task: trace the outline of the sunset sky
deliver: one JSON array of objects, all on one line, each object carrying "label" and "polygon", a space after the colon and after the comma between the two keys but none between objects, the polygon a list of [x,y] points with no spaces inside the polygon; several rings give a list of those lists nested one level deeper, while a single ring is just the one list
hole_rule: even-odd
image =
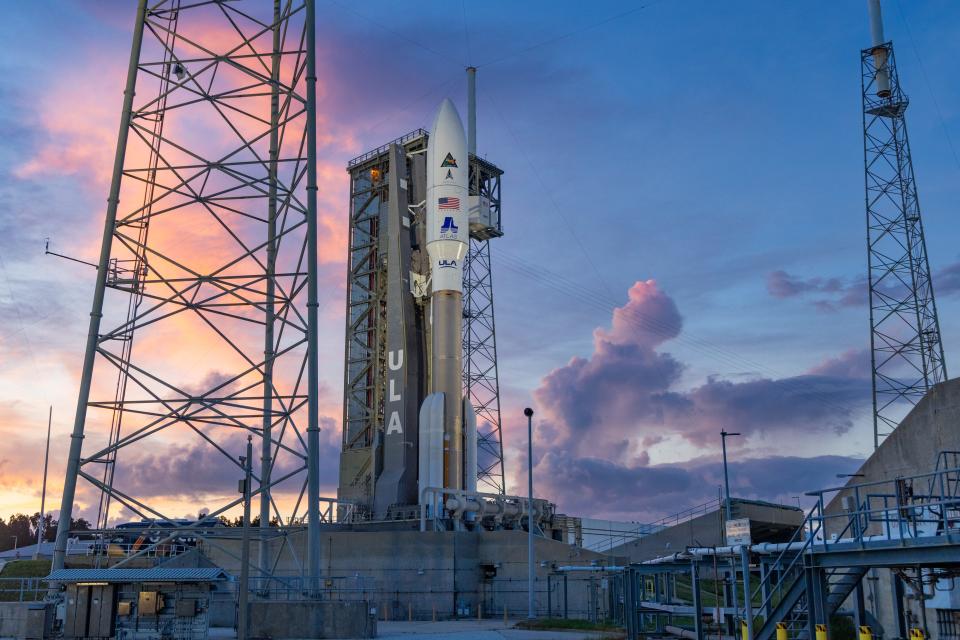
[{"label": "sunset sky", "polygon": [[[478,66],[478,149],[503,169],[503,237],[492,244],[508,485],[521,491],[526,464],[524,406],[535,407],[535,470],[538,492],[574,515],[649,521],[717,496],[721,428],[744,433],[731,443],[733,492],[744,497],[783,500],[835,482],[835,474],[852,471],[872,447],[870,400],[859,50],[869,43],[865,2],[858,0],[804,2],[664,0],[633,4],[608,2],[362,3],[317,0],[321,341],[320,361],[325,495],[334,496],[341,412],[348,159],[429,123],[443,96],[465,105],[464,66]],[[6,49],[0,63],[0,515],[38,510],[47,407],[54,406],[49,506],[58,507],[93,286],[93,268],[44,255],[44,239],[57,252],[96,261],[115,144],[135,2],[62,0],[56,3],[21,3],[0,25]],[[907,118],[949,370],[960,355],[960,256],[956,207],[960,169],[960,94],[955,65],[960,56],[960,4],[946,0],[884,0],[887,34],[895,43],[902,84],[912,100]],[[193,513],[205,505],[176,483],[197,470],[186,445],[177,460],[142,451],[152,489]],[[145,349],[197,356],[191,379],[202,380],[222,370],[193,327],[186,323]],[[203,247],[216,260],[217,244]]]}]

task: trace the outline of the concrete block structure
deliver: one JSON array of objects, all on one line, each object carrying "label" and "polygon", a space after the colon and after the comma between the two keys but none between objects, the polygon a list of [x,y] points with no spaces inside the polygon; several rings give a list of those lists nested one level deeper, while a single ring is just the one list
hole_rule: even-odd
[{"label": "concrete block structure", "polygon": [[[935,470],[956,468],[960,460],[960,379],[953,379],[934,386],[912,409],[893,432],[883,440],[877,450],[864,462],[848,485],[875,483],[869,490],[873,493],[882,493],[907,499],[910,494],[924,490],[922,477],[907,482],[896,479],[929,473]],[[937,640],[954,640],[960,637],[960,604],[953,588],[945,581],[940,581],[936,589],[928,588],[928,595],[933,591],[933,597],[924,599],[916,595],[902,576],[888,569],[872,569],[863,580],[865,610],[883,627],[878,631],[888,638],[906,638],[910,627],[927,628],[930,638]],[[843,516],[852,503],[864,499],[854,495],[853,489],[838,493],[825,509],[826,513],[838,516],[828,527],[827,536],[835,534],[847,523]],[[881,524],[874,522],[869,525],[868,534],[881,534]],[[856,603],[848,601],[844,606],[851,609]]]}]

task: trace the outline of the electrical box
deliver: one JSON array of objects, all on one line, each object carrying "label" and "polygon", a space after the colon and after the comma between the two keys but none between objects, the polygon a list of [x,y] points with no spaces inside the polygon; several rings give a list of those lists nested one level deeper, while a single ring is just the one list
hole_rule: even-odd
[{"label": "electrical box", "polygon": [[181,598],[176,601],[175,608],[175,616],[180,617],[194,617],[197,612],[197,601],[194,599]]},{"label": "electrical box", "polygon": [[68,584],[66,592],[66,612],[63,630],[63,638],[108,638],[113,636],[115,608],[114,585],[95,583]]},{"label": "electrical box", "polygon": [[163,599],[160,593],[155,591],[143,591],[139,593],[137,610],[140,617],[155,617],[163,607]]},{"label": "electrical box", "polygon": [[482,196],[472,196],[469,196],[469,223],[471,234],[482,238],[488,236],[488,230],[493,229],[499,231],[500,226],[500,222],[496,215],[496,211],[491,207],[489,198]]}]

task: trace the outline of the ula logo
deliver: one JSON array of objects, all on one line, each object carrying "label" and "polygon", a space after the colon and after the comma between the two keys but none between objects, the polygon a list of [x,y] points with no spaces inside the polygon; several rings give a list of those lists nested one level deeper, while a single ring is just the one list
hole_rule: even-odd
[{"label": "ula logo", "polygon": [[441,237],[445,237],[454,236],[458,231],[458,227],[455,225],[453,217],[446,216],[440,229]]},{"label": "ula logo", "polygon": [[439,262],[439,268],[454,268],[458,265],[456,260],[449,260],[441,259]]}]

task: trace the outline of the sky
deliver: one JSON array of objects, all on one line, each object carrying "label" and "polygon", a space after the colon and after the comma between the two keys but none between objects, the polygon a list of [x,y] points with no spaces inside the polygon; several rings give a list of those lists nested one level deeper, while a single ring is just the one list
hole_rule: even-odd
[{"label": "sky", "polygon": [[[859,50],[870,43],[863,1],[665,0],[642,3],[502,2],[317,2],[317,29],[321,308],[320,359],[325,495],[334,495],[341,411],[348,159],[429,123],[443,96],[465,107],[465,65],[478,66],[478,150],[503,169],[503,237],[492,242],[492,257],[508,486],[522,492],[527,462],[524,406],[534,407],[534,471],[537,491],[569,514],[646,522],[715,498],[722,479],[719,430],[743,433],[729,441],[732,493],[743,497],[791,502],[804,492],[836,483],[836,474],[852,472],[872,448],[869,369]],[[45,238],[56,252],[95,261],[103,218],[134,15],[132,2],[63,1],[20,5],[0,26],[7,50],[0,62],[0,514],[38,510],[47,409],[54,406],[49,495],[60,493],[95,274],[88,266],[44,255]],[[909,129],[948,366],[960,353],[960,288],[955,207],[960,159],[960,87],[952,81],[960,33],[960,5],[946,0],[883,0],[887,34],[894,42],[902,82],[911,99]],[[197,511],[208,496],[189,487],[202,455],[184,443],[181,450],[141,451],[140,491],[165,495],[185,513]],[[220,361],[185,324],[163,344],[195,358],[188,377],[195,381],[218,375]]]}]

